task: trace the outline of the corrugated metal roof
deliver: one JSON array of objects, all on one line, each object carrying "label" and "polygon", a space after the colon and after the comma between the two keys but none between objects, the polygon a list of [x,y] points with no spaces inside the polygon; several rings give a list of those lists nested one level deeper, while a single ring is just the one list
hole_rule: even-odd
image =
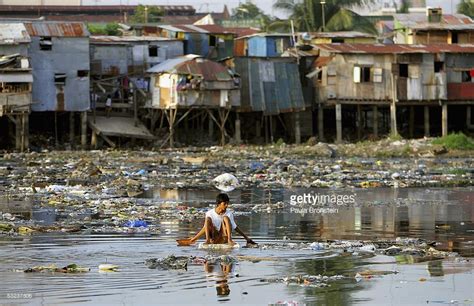
[{"label": "corrugated metal roof", "polygon": [[236,37],[240,37],[252,35],[258,33],[262,31],[260,29],[252,28],[248,28],[230,27],[226,27],[226,28],[228,31],[233,33],[236,34]]},{"label": "corrugated metal roof", "polygon": [[147,70],[148,73],[156,73],[168,72],[172,72],[176,71],[174,70],[177,65],[187,61],[201,56],[198,55],[189,54],[187,55],[171,59],[169,59],[159,64],[154,66]]},{"label": "corrugated metal roof", "polygon": [[246,39],[254,37],[292,37],[292,34],[284,33],[257,33],[253,34],[244,36],[242,36],[235,39]]},{"label": "corrugated metal roof", "polygon": [[194,33],[198,33],[221,34],[234,34],[234,32],[229,31],[225,28],[221,26],[217,25],[197,25],[189,24],[185,25],[181,24],[175,24],[171,25],[159,25],[158,27],[166,30],[175,32]]},{"label": "corrugated metal roof", "polygon": [[406,28],[421,29],[455,29],[459,30],[466,29],[474,29],[474,21],[466,15],[460,14],[452,14],[454,15],[444,14],[441,22],[428,22],[428,18],[426,14],[413,13],[413,14],[394,14],[394,20],[398,22],[401,26]]},{"label": "corrugated metal roof", "polygon": [[[375,38],[376,36],[371,34],[355,31],[339,31],[335,32],[313,32],[307,33],[313,38]],[[304,33],[298,33],[300,35]]]},{"label": "corrugated metal roof", "polygon": [[436,44],[424,45],[402,44],[340,44],[337,43],[333,44],[319,44],[312,47],[315,49],[319,49],[334,53],[352,53],[381,54],[388,54],[392,53],[396,54],[411,53],[474,53],[474,44]]},{"label": "corrugated metal roof", "polygon": [[196,55],[188,55],[168,60],[147,70],[150,73],[161,73],[163,72],[179,74],[188,74],[201,76],[206,81],[229,81],[233,79],[228,70],[224,65],[208,60]]},{"label": "corrugated metal roof", "polygon": [[28,43],[32,41],[25,27],[22,23],[0,23],[0,44],[9,44]]},{"label": "corrugated metal roof", "polygon": [[90,42],[93,43],[119,43],[142,42],[146,42],[167,41],[177,41],[177,39],[167,38],[163,37],[149,36],[109,36],[93,35],[95,36],[90,36]]},{"label": "corrugated metal roof", "polygon": [[90,35],[84,23],[78,22],[56,22],[44,21],[42,22],[25,22],[24,24],[30,36],[38,36],[61,37],[87,37]]}]

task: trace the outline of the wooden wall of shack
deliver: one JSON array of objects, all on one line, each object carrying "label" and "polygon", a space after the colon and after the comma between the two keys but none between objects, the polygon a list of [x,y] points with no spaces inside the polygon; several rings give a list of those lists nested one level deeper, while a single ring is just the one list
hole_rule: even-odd
[{"label": "wooden wall of shack", "polygon": [[161,109],[194,107],[211,108],[223,108],[236,107],[240,105],[240,92],[239,88],[235,86],[234,81],[203,81],[202,87],[200,86],[183,89],[177,88],[180,82],[180,78],[185,77],[177,74],[163,73],[161,74],[152,74],[150,80],[152,96],[152,102],[151,107]]},{"label": "wooden wall of shack", "polygon": [[[452,75],[454,62],[460,62],[461,56],[457,56],[447,66],[445,62],[446,54],[428,54],[415,53],[411,54],[337,54],[322,70],[321,78],[315,78],[315,82],[318,89],[317,96],[317,102],[324,102],[328,100],[380,101],[388,102],[395,98],[400,101],[434,101],[447,99],[447,85],[450,81],[447,77],[446,69]],[[469,66],[472,56],[464,56],[465,66]],[[369,81],[363,81],[366,73],[370,73]],[[397,88],[397,95],[393,97],[393,88]]]}]

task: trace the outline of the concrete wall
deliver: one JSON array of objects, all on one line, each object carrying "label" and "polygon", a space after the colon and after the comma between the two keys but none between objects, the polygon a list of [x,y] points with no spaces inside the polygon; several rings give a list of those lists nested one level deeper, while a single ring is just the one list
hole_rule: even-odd
[{"label": "concrete wall", "polygon": [[[78,70],[82,70],[89,71],[90,67],[89,52],[89,37],[52,37],[52,50],[46,51],[40,49],[40,37],[32,37],[32,41],[29,49],[29,53],[33,70],[33,100],[32,111],[84,111],[90,109],[90,98],[89,91],[90,81],[89,76],[85,77],[77,77]],[[55,86],[55,74],[66,74],[66,82],[64,86]],[[64,98],[64,103],[61,102],[63,94]]]},{"label": "concrete wall", "polygon": [[0,45],[0,54],[5,55],[9,55],[18,53],[19,54],[22,56],[27,57],[28,55],[28,44],[19,44],[17,45]]},{"label": "concrete wall", "polygon": [[111,75],[126,74],[128,71],[128,62],[131,62],[131,52],[130,48],[126,45],[96,45],[90,45],[91,69],[91,74],[100,74]]}]

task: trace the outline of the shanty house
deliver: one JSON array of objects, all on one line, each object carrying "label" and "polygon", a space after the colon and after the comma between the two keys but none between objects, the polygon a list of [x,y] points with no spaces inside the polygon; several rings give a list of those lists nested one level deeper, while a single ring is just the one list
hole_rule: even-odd
[{"label": "shanty house", "polygon": [[152,107],[157,108],[192,107],[196,106],[207,107],[228,107],[240,105],[239,94],[239,82],[237,77],[231,74],[225,66],[220,64],[196,55],[188,55],[168,60],[147,70],[151,75]]},{"label": "shanty house", "polygon": [[286,50],[293,45],[293,37],[289,34],[276,34],[259,33],[251,35],[245,36],[240,37],[235,40],[234,47],[234,55],[237,56],[264,57],[278,57]]},{"label": "shanty house", "polygon": [[[171,148],[173,144],[174,127],[187,116],[191,111],[204,112],[217,123],[221,132],[221,144],[225,144],[225,125],[232,107],[240,107],[240,79],[230,68],[197,55],[187,55],[168,60],[149,69],[151,77],[152,109],[161,109],[168,120],[170,133],[169,138]],[[181,117],[177,119],[176,114],[183,109]],[[219,115],[218,120],[214,116],[213,111],[217,111]]]},{"label": "shanty house", "polygon": [[372,34],[362,32],[354,31],[338,31],[334,32],[307,32],[298,34],[299,39],[306,42],[310,44],[319,44],[342,43],[376,43],[377,41],[376,36]]},{"label": "shanty house", "polygon": [[[430,109],[436,111],[441,107],[442,119],[442,134],[446,135],[448,131],[448,106],[452,105],[461,106],[467,105],[468,120],[470,125],[470,105],[474,103],[474,84],[471,79],[474,74],[474,46],[470,44],[465,45],[457,44],[406,45],[394,44],[390,45],[374,44],[322,44],[313,47],[319,51],[319,55],[314,64],[314,71],[306,76],[313,78],[316,88],[318,105],[336,105],[337,140],[342,141],[341,104],[357,105],[357,123],[360,137],[361,121],[361,106],[372,106],[374,134],[377,134],[377,123],[378,113],[377,106],[390,106],[390,128],[393,134],[397,132],[396,116],[396,105],[403,106],[409,106],[409,136],[413,136],[416,106],[424,106],[425,137],[430,134]],[[458,122],[451,121],[451,125]]]},{"label": "shanty house", "polygon": [[235,34],[223,27],[218,25],[195,25],[191,24],[183,25],[161,25],[157,27],[158,36],[182,40],[184,45],[184,54],[196,54],[206,58],[217,60],[233,56],[233,50]]},{"label": "shanty house", "polygon": [[183,42],[179,40],[160,37],[148,36],[90,36],[91,73],[94,75],[114,75],[137,74],[144,74],[145,71],[155,65],[163,62],[168,59],[183,55]]},{"label": "shanty house", "polygon": [[86,111],[90,108],[89,87],[89,71],[90,67],[89,52],[89,34],[84,23],[76,22],[51,22],[35,21],[33,22],[25,22],[24,24],[31,38],[29,53],[33,70],[33,111]]},{"label": "shanty house", "polygon": [[395,43],[402,44],[431,44],[436,43],[459,44],[465,44],[474,43],[474,21],[466,15],[460,14],[455,14],[451,15],[443,14],[440,8],[428,9],[428,14],[398,14],[394,15],[394,27]]},{"label": "shanty house", "polygon": [[[0,117],[7,115],[14,125],[16,130],[15,137],[16,150],[17,149],[22,151],[28,147],[28,119],[31,105],[32,95],[32,86],[33,78],[28,56],[28,46],[31,40],[23,24],[21,23],[0,23]],[[8,130],[3,129],[4,135],[0,136],[8,136]]]},{"label": "shanty house", "polygon": [[[450,84],[469,83],[471,71],[474,66],[474,47],[470,45],[448,45],[444,44],[430,45],[335,44],[322,44],[313,47],[320,50],[320,56],[314,64],[324,63],[317,68],[316,81],[321,101],[347,99],[373,101],[373,100],[388,101],[393,99],[394,88],[397,89],[397,101],[435,101],[449,99],[448,90]],[[466,84],[469,88],[472,84]]]}]

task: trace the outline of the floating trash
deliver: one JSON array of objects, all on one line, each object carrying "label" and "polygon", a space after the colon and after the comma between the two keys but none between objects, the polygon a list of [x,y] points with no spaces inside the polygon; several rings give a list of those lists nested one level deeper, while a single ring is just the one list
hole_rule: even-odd
[{"label": "floating trash", "polygon": [[233,175],[228,173],[224,173],[214,178],[213,182],[215,187],[220,190],[224,192],[228,192],[232,191],[238,187],[239,183],[238,179]]}]

